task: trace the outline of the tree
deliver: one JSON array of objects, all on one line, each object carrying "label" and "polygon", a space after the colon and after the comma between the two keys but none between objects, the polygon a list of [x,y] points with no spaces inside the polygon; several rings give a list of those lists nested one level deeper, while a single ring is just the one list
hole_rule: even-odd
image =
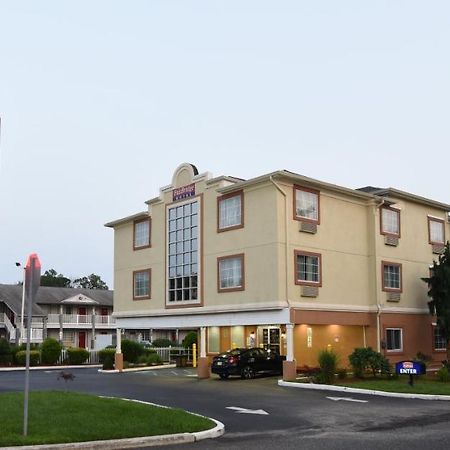
[{"label": "tree", "polygon": [[450,361],[450,242],[447,242],[444,251],[439,257],[438,261],[433,261],[433,266],[430,271],[430,277],[421,279],[427,283],[429,288],[428,295],[431,299],[428,304],[431,315],[436,315],[437,321],[437,326],[441,334],[447,342],[447,361]]},{"label": "tree", "polygon": [[44,275],[41,276],[40,283],[41,286],[62,287],[71,287],[71,280],[65,277],[61,274],[57,274],[57,271],[53,269],[49,269],[51,270],[45,271]]},{"label": "tree", "polygon": [[108,290],[108,286],[106,284],[101,278],[101,277],[95,274],[90,274],[89,276],[76,279],[73,281],[72,286],[76,288],[96,289],[103,290]]}]

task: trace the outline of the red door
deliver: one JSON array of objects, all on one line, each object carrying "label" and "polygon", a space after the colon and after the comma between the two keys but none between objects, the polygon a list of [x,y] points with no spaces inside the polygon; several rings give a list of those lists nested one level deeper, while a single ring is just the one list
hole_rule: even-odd
[{"label": "red door", "polygon": [[86,332],[84,331],[79,331],[78,336],[78,347],[82,348],[86,348]]}]

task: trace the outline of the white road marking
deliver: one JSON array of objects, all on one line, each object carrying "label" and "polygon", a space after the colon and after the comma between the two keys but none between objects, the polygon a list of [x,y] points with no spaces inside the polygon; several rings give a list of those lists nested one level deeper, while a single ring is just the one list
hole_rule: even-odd
[{"label": "white road marking", "polygon": [[247,409],[239,407],[235,407],[231,406],[232,407],[226,407],[226,409],[234,410],[236,413],[243,414],[252,414],[265,415],[269,415],[269,413],[268,413],[262,409],[255,410]]},{"label": "white road marking", "polygon": [[197,374],[187,374],[189,375],[185,375],[188,377],[197,377]]},{"label": "white road marking", "polygon": [[333,401],[346,401],[353,402],[366,403],[369,401],[367,400],[363,400],[355,399],[347,397],[325,397]]},{"label": "white road marking", "polygon": [[172,374],[177,375],[179,374],[175,371],[171,371]]}]

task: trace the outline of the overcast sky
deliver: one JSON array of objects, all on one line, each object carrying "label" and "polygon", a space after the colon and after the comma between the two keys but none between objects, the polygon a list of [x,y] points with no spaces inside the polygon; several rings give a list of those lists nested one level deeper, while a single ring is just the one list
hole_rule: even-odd
[{"label": "overcast sky", "polygon": [[113,286],[113,230],[102,227],[104,223],[145,209],[144,201],[157,195],[160,187],[169,184],[174,170],[181,162],[192,162],[202,172],[247,178],[282,169],[353,188],[369,185],[397,188],[450,204],[450,2],[444,1],[222,1],[30,1],[0,0],[0,114],[2,121],[0,149],[0,283],[16,283],[22,275],[15,262],[25,262],[28,253],[38,252],[44,270],[53,268],[71,278],[96,273]]}]

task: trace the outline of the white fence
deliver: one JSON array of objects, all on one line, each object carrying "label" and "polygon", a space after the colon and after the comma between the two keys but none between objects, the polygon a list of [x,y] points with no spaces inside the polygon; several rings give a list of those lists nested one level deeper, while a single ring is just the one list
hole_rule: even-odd
[{"label": "white fence", "polygon": [[[187,357],[187,361],[192,361],[192,349],[186,349],[183,347],[150,347],[149,349],[155,351],[160,357],[163,363],[174,363],[177,357],[183,355]],[[89,350],[89,356],[87,360],[84,364],[99,364],[99,350]],[[67,350],[63,349],[60,357],[57,364],[62,364],[67,358]]]}]

